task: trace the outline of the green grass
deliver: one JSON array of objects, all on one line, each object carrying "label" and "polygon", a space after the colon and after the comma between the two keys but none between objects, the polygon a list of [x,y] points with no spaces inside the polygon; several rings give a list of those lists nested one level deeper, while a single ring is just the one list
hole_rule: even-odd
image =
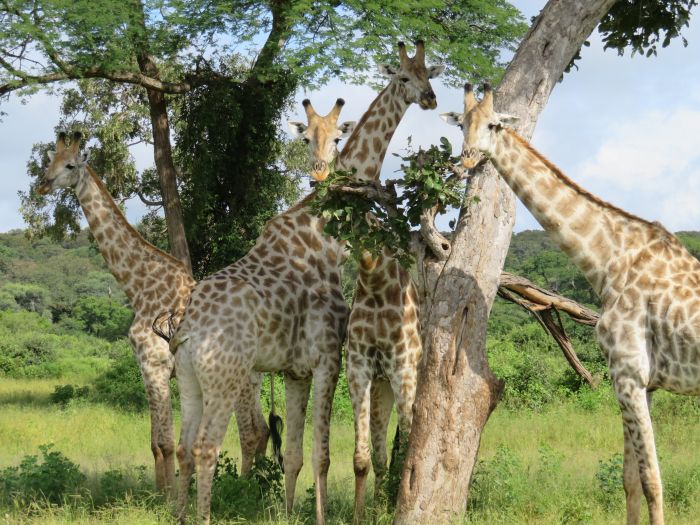
[{"label": "green grass", "polygon": [[[603,494],[596,479],[601,464],[622,451],[621,419],[609,392],[601,392],[602,400],[592,409],[583,408],[577,401],[559,402],[540,412],[497,409],[491,417],[483,437],[470,510],[463,521],[470,524],[622,523],[625,517],[622,488],[614,484],[613,494]],[[71,402],[65,410],[49,402],[49,394],[63,381],[3,379],[0,385],[0,468],[17,465],[22,457],[37,454],[39,445],[47,443],[79,465],[96,502],[99,493],[98,480],[108,470],[146,466],[147,482],[152,484],[152,461],[149,445],[149,419],[146,413],[129,413],[83,401]],[[654,406],[657,441],[665,487],[667,524],[696,524],[700,513],[700,460],[696,453],[700,448],[700,411],[693,406],[694,401],[657,393]],[[91,504],[88,494],[59,506],[36,505],[32,508],[0,507],[0,523],[173,523],[168,505],[153,497],[124,497],[108,505]],[[345,523],[350,519],[354,486],[352,466],[353,430],[350,422],[334,422],[331,433],[332,464],[329,474],[329,523]],[[312,428],[306,427],[305,462],[297,486],[297,508],[301,509],[312,481],[311,466]],[[231,458],[238,459],[240,455],[236,429],[232,423],[223,446]],[[389,522],[390,517],[378,510],[378,523]],[[287,521],[272,517],[257,523],[276,523]],[[292,517],[291,523],[302,523],[302,516]]]}]

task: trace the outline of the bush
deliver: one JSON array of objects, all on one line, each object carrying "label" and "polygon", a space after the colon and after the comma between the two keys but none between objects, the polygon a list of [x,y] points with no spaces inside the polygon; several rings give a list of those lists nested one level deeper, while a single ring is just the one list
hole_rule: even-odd
[{"label": "bush", "polygon": [[15,502],[25,505],[31,502],[61,504],[66,496],[82,493],[86,477],[80,471],[78,465],[72,462],[60,452],[51,450],[53,445],[49,444],[39,446],[42,456],[41,460],[36,456],[25,456],[17,467],[8,467],[0,471],[0,486],[2,490],[3,499],[7,502]]},{"label": "bush", "polygon": [[595,476],[599,489],[596,495],[598,500],[606,511],[616,510],[621,507],[624,500],[623,473],[624,457],[621,453],[616,453],[608,461],[600,460],[598,468]]},{"label": "bush", "polygon": [[65,385],[60,385],[55,387],[54,392],[49,396],[52,403],[58,404],[64,407],[72,400],[87,397],[89,393],[89,387],[75,387],[69,383]]},{"label": "bush", "polygon": [[496,453],[491,459],[479,461],[474,470],[470,492],[470,498],[468,502],[468,510],[474,511],[481,510],[497,509],[501,511],[506,511],[516,506],[521,498],[522,492],[519,486],[523,480],[521,462],[507,446],[502,444],[497,447]]},{"label": "bush", "polygon": [[102,296],[98,297],[92,296],[88,296],[77,300],[71,316],[83,323],[88,332],[98,337],[101,337],[112,341],[119,338],[127,336],[129,328],[133,319],[133,311],[126,307],[122,306],[110,298]]},{"label": "bush", "polygon": [[282,472],[279,466],[273,459],[266,457],[257,457],[249,476],[241,477],[238,472],[235,462],[222,452],[217,463],[212,489],[212,497],[211,504],[212,514],[216,514],[219,519],[252,519],[264,512],[278,506],[283,500]]},{"label": "bush", "polygon": [[148,408],[148,402],[146,397],[144,384],[138,364],[131,349],[123,347],[108,370],[97,377],[93,383],[93,400],[123,409],[141,411]]}]

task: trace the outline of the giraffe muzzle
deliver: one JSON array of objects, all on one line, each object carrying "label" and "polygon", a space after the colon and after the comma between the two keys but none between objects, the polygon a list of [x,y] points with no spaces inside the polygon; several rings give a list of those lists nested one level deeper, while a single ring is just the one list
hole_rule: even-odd
[{"label": "giraffe muzzle", "polygon": [[44,195],[48,194],[51,190],[51,183],[47,181],[42,181],[36,189],[36,193],[43,196]]}]

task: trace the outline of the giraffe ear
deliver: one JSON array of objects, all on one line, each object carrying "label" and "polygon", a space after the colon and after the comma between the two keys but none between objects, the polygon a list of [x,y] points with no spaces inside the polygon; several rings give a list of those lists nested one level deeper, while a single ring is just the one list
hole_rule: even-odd
[{"label": "giraffe ear", "polygon": [[83,151],[79,156],[79,165],[82,165],[80,166],[87,164],[87,162],[89,158],[89,152],[87,151]]},{"label": "giraffe ear", "polygon": [[302,122],[294,121],[288,121],[288,126],[293,137],[297,138],[301,136],[307,130],[307,125]]},{"label": "giraffe ear", "polygon": [[394,66],[387,64],[381,64],[378,66],[378,70],[381,75],[388,78],[392,78],[397,75],[398,69]]},{"label": "giraffe ear", "polygon": [[502,113],[496,113],[495,116],[494,124],[504,126],[510,125],[518,121],[519,117],[513,115]]},{"label": "giraffe ear", "polygon": [[339,126],[339,130],[343,133],[342,134],[340,138],[345,138],[349,136],[353,131],[355,127],[356,123],[355,121],[346,121]]},{"label": "giraffe ear", "polygon": [[442,65],[437,65],[429,68],[428,69],[428,78],[431,79],[436,78],[442,74],[446,66]]},{"label": "giraffe ear", "polygon": [[47,154],[48,157],[50,162],[51,162],[54,160],[55,154],[57,152],[53,151],[48,151]]},{"label": "giraffe ear", "polygon": [[440,113],[440,117],[446,122],[451,125],[460,126],[461,124],[460,120],[462,116],[461,114],[454,112]]}]

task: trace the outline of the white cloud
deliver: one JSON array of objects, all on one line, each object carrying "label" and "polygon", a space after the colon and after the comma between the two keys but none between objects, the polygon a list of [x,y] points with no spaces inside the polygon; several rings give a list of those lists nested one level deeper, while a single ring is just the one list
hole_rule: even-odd
[{"label": "white cloud", "polygon": [[631,119],[615,127],[611,135],[599,148],[596,154],[589,160],[584,162],[578,170],[581,180],[594,182],[603,181],[614,187],[625,190],[657,191],[668,187],[669,183],[682,183],[687,176],[687,171],[691,165],[700,160],[700,145],[697,140],[700,135],[700,110],[681,108],[666,114],[656,111]]}]

